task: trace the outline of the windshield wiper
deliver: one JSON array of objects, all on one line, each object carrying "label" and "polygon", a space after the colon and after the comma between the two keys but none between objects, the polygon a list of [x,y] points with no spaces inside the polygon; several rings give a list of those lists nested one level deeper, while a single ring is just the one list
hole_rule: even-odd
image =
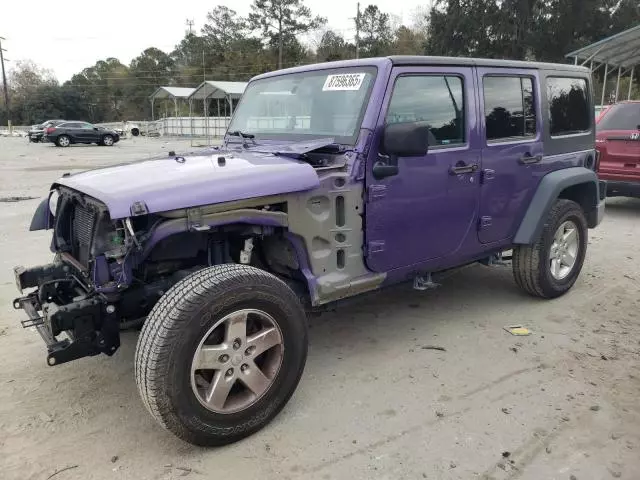
[{"label": "windshield wiper", "polygon": [[254,145],[258,145],[257,144],[254,139],[256,135],[237,130],[235,131],[228,132],[228,135],[235,136],[242,138],[242,143],[245,148],[249,147],[248,146],[246,141],[247,139],[251,140]]},{"label": "windshield wiper", "polygon": [[228,132],[229,135],[234,136],[238,136],[242,138],[251,139],[255,138],[255,135],[237,130],[235,131]]}]

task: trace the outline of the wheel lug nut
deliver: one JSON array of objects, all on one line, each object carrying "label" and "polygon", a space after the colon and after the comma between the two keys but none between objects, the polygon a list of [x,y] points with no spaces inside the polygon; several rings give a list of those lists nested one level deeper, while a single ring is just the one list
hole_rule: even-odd
[{"label": "wheel lug nut", "polygon": [[229,360],[229,356],[225,354],[223,354],[219,356],[219,362],[221,363],[225,363]]},{"label": "wheel lug nut", "polygon": [[234,350],[238,350],[241,347],[242,343],[240,339],[235,339],[233,343],[233,348]]},{"label": "wheel lug nut", "polygon": [[233,368],[229,368],[226,372],[226,376],[228,377],[232,376],[234,372]]},{"label": "wheel lug nut", "polygon": [[251,346],[245,350],[245,355],[248,356],[252,355],[255,350],[255,346]]},{"label": "wheel lug nut", "polygon": [[241,371],[244,372],[250,367],[246,364],[243,364],[241,367]]}]

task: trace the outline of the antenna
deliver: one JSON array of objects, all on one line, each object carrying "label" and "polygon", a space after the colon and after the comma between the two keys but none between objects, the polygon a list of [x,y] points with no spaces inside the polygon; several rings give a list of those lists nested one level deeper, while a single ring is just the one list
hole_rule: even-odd
[{"label": "antenna", "polygon": [[186,24],[188,27],[188,33],[191,34],[193,33],[193,29],[192,28],[194,24],[194,20],[192,19],[188,19],[186,20]]},{"label": "antenna", "polygon": [[360,58],[359,57],[360,43],[360,4],[358,1],[357,5],[356,24],[356,36],[355,41],[356,45],[356,59]]}]

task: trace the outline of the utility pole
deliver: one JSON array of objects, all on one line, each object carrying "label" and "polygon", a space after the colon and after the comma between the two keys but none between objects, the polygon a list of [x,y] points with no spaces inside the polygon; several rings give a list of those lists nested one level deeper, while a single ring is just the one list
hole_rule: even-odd
[{"label": "utility pole", "polygon": [[10,106],[8,88],[6,77],[3,52],[4,50],[2,47],[2,40],[6,39],[0,36],[0,61],[2,73],[2,78],[4,90],[5,105],[7,112],[7,116],[8,128],[11,133]]},{"label": "utility pole", "polygon": [[188,32],[190,36],[193,32],[192,28],[194,24],[194,20],[192,19],[188,19],[186,20],[186,24],[188,27]]},{"label": "utility pole", "polygon": [[359,57],[360,31],[360,4],[358,1],[357,5],[356,26],[356,35],[355,39],[356,47],[356,59],[360,58]]}]

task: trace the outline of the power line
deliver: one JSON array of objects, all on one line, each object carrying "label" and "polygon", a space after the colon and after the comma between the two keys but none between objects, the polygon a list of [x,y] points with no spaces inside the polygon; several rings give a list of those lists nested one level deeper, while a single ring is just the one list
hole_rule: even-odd
[{"label": "power line", "polygon": [[[220,68],[232,69],[236,71],[240,68],[249,68],[257,66],[262,67],[262,66],[273,67],[277,67],[277,61],[265,62],[258,61],[254,63],[248,63],[240,64],[236,63],[228,64],[223,64]],[[165,70],[161,72],[157,70],[139,70],[123,65],[130,74],[145,73],[153,74],[155,75],[161,73],[170,73],[171,71]],[[176,69],[187,68],[200,69],[202,65],[188,64],[181,64],[178,62],[174,68]],[[296,61],[292,61],[288,62],[283,62],[282,66],[294,66],[306,64],[304,61],[300,62]],[[196,54],[193,55],[195,61],[195,59],[196,55],[200,58],[198,58],[198,63],[201,63],[201,55]],[[205,57],[213,57],[218,55],[216,54],[206,54],[205,50]],[[77,74],[82,76],[84,69]],[[113,79],[118,77],[109,77]],[[94,67],[86,67],[90,69]]]}]

